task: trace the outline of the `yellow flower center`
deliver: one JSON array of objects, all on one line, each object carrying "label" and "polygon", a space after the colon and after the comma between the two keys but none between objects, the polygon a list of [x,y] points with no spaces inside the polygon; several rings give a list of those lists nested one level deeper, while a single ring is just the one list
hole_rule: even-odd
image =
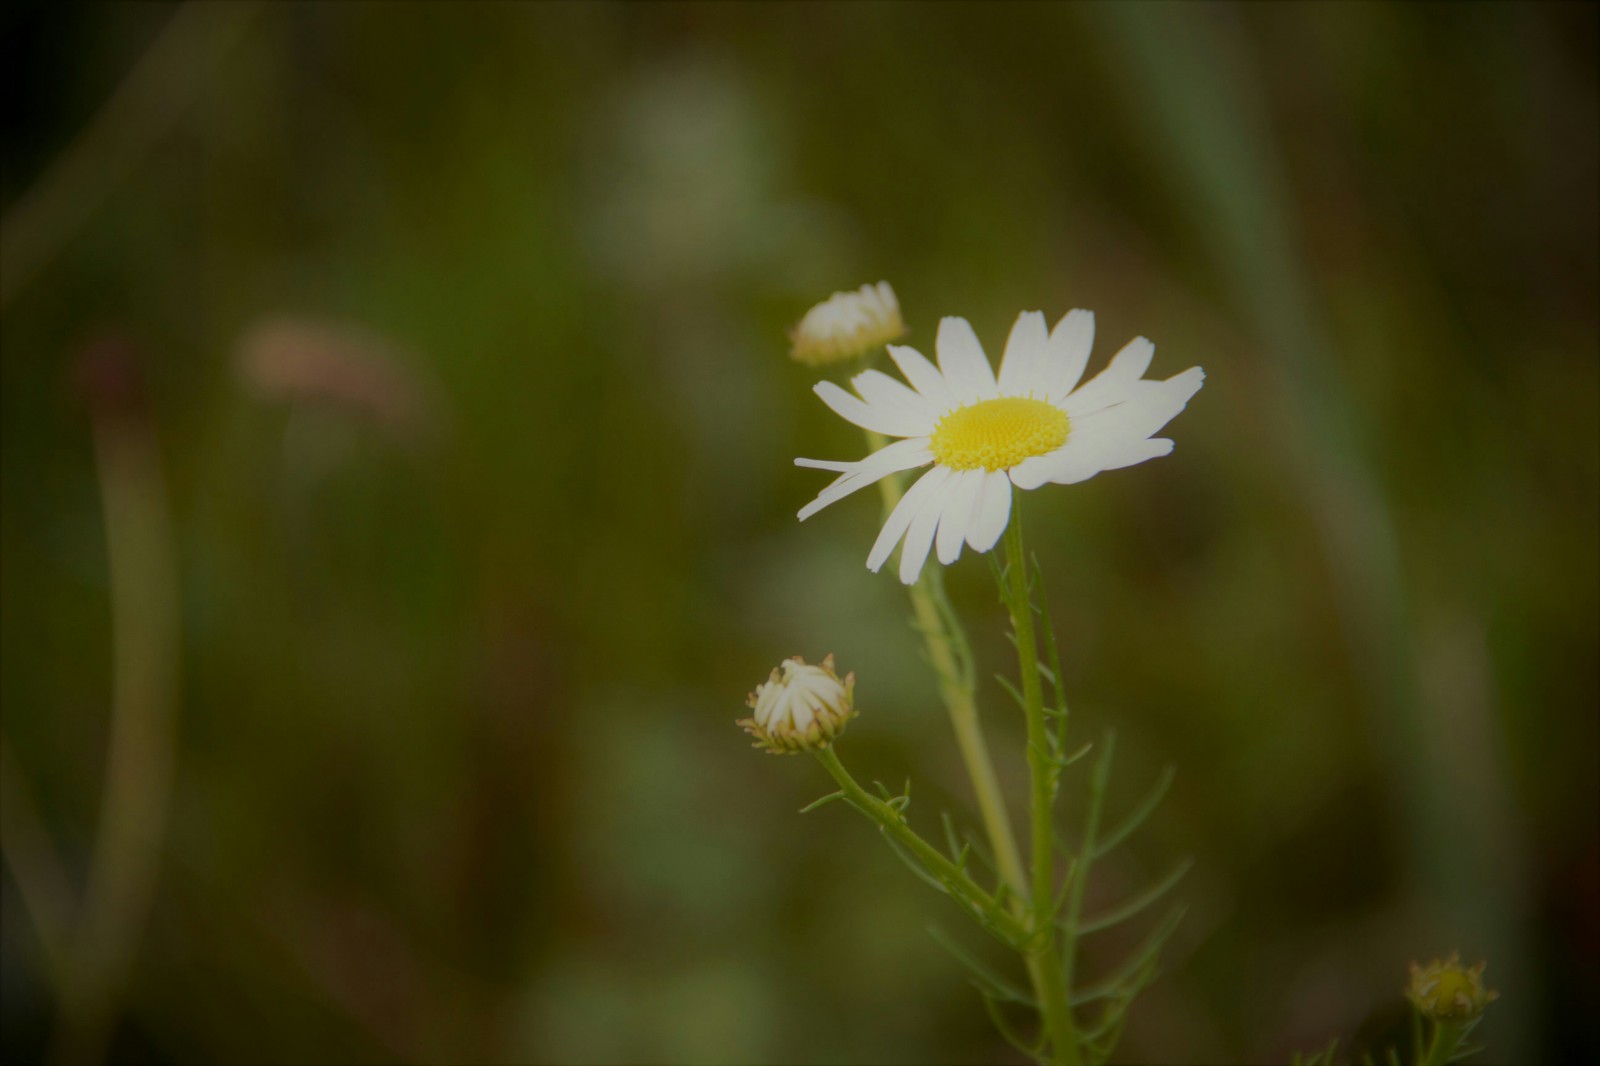
[{"label": "yellow flower center", "polygon": [[930,447],[938,464],[960,471],[982,468],[991,471],[1009,468],[1032,456],[1047,454],[1065,444],[1069,429],[1069,417],[1053,404],[1029,398],[1007,397],[981,401],[950,412],[942,418],[930,439]]}]

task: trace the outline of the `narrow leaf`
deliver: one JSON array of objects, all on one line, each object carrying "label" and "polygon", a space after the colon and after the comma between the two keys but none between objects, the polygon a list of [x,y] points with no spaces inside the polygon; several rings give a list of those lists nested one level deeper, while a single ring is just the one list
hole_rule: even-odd
[{"label": "narrow leaf", "polygon": [[1045,1047],[1044,1039],[1045,1035],[1042,1030],[1038,1042],[1029,1044],[1005,1017],[996,998],[979,988],[987,1012],[995,1027],[1007,1041],[1022,1054],[1039,1063],[1045,1063],[1044,1051]]},{"label": "narrow leaf", "polygon": [[[945,833],[947,848],[953,859],[959,854],[964,857],[967,849],[961,846],[953,820],[948,811],[941,811],[941,822]],[[958,859],[958,865],[962,864]]]},{"label": "narrow leaf", "polygon": [[931,924],[926,928],[932,938],[980,981],[980,990],[996,999],[1038,1009],[1038,1004],[1032,997],[972,955],[954,940],[945,934],[939,926]]},{"label": "narrow leaf", "polygon": [[1011,681],[1003,675],[997,673],[994,675],[996,679],[1006,691],[1016,702],[1019,708],[1026,710],[1026,703],[1024,697]]},{"label": "narrow leaf", "polygon": [[1094,741],[1087,742],[1076,751],[1069,755],[1062,758],[1061,763],[1063,768],[1069,767],[1083,758],[1094,748]]},{"label": "narrow leaf", "polygon": [[1109,928],[1137,914],[1157,901],[1183,878],[1193,865],[1193,859],[1185,859],[1164,878],[1146,891],[1116,907],[1084,920],[1077,927],[1078,933],[1085,934]]},{"label": "narrow leaf", "polygon": [[985,842],[980,839],[972,833],[966,833],[965,838],[966,842],[965,847],[971,855],[975,856],[986,870],[993,876],[998,879],[999,875],[996,863]]},{"label": "narrow leaf", "polygon": [[[1061,886],[1053,902],[1051,912],[1052,917],[1059,915],[1069,896],[1078,872],[1079,862],[1078,857],[1073,857],[1069,861],[1067,870],[1063,878]],[[1061,922],[1057,919],[1056,924],[1060,926]]]},{"label": "narrow leaf", "polygon": [[830,802],[845,797],[842,790],[823,796],[800,810],[802,814],[808,813]]},{"label": "narrow leaf", "polygon": [[950,895],[950,888],[943,882],[931,874],[880,825],[880,831],[891,849],[912,872],[920,879],[942,894]]},{"label": "narrow leaf", "polygon": [[1176,929],[1186,909],[1180,906],[1169,913],[1168,917],[1150,934],[1139,948],[1116,970],[1105,978],[1072,994],[1070,1002],[1074,1006],[1115,995],[1130,979],[1139,975],[1144,966],[1154,961],[1165,943]]},{"label": "narrow leaf", "polygon": [[1175,779],[1175,769],[1169,766],[1164,768],[1155,786],[1118,827],[1110,832],[1097,844],[1095,853],[1097,857],[1108,853],[1134,833],[1148,817],[1165,796]]}]

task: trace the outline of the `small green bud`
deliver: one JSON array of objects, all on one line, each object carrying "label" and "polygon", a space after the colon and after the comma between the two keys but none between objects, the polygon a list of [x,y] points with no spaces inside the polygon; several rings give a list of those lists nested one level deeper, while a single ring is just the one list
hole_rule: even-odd
[{"label": "small green bud", "polygon": [[1473,967],[1462,967],[1458,953],[1452,953],[1447,960],[1434,960],[1424,967],[1412,962],[1410,969],[1411,979],[1405,993],[1421,1015],[1435,1021],[1468,1021],[1481,1015],[1488,1004],[1498,997],[1498,993],[1485,987],[1481,979],[1487,963],[1481,961]]}]

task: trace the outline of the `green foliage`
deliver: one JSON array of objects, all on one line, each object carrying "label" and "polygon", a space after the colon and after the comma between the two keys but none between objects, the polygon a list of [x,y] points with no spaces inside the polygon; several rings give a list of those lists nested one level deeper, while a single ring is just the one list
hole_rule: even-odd
[{"label": "green foliage", "polygon": [[[1091,771],[1077,848],[1067,847],[1054,825],[1061,774],[1094,749],[1093,743],[1067,754],[1068,711],[1059,653],[1046,605],[1034,591],[1043,583],[1036,558],[1026,583],[1012,580],[1008,567],[1020,564],[1020,515],[1013,515],[1006,562],[992,565],[1000,595],[1013,620],[1012,644],[1019,649],[1023,687],[998,679],[1030,722],[1029,764],[1033,775],[1035,866],[1031,902],[1011,893],[1007,880],[988,864],[996,886],[988,891],[971,882],[966,868],[973,841],[961,841],[949,812],[941,813],[948,862],[910,829],[904,818],[910,803],[910,781],[898,796],[877,782],[880,800],[865,799],[832,750],[817,756],[844,787],[806,807],[808,811],[841,796],[876,823],[894,853],[919,880],[959,903],[980,925],[1025,958],[1034,990],[1029,995],[934,926],[932,936],[965,968],[995,1026],[1009,1043],[1038,1062],[1107,1062],[1116,1047],[1135,997],[1158,976],[1160,951],[1179,925],[1184,908],[1173,908],[1123,961],[1094,983],[1073,985],[1080,937],[1113,928],[1132,919],[1162,899],[1191,868],[1187,859],[1146,889],[1085,919],[1080,912],[1094,864],[1133,834],[1148,819],[1173,780],[1170,768],[1106,839],[1100,836],[1100,825],[1115,747],[1115,733],[1106,733]],[[922,627],[931,650],[944,641],[967,647],[958,618],[941,610],[938,625]],[[1038,1034],[1032,1041],[1022,1037],[1005,1010],[1017,1006],[1039,1014]],[[1022,620],[1038,615],[1049,667],[1032,655],[1033,629],[1021,630]],[[1040,862],[1054,870],[1058,856],[1067,859],[1068,875],[1057,885],[1052,875],[1039,875]],[[1048,679],[1055,696],[1048,710],[1039,699],[1040,679]],[[1036,728],[1047,716],[1053,720],[1050,730]],[[1095,1007],[1080,1019],[1078,1008]]]}]

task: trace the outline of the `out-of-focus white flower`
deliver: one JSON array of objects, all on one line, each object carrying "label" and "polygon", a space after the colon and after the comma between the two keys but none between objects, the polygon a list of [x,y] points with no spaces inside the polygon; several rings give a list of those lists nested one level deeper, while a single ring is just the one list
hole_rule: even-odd
[{"label": "out-of-focus white flower", "polygon": [[314,406],[331,406],[372,418],[408,440],[420,440],[437,428],[444,412],[426,378],[414,369],[414,356],[379,333],[359,324],[279,315],[257,321],[243,334],[236,349],[236,365],[247,388],[258,397]]},{"label": "out-of-focus white flower", "polygon": [[956,561],[964,543],[980,553],[992,549],[1008,524],[1013,487],[1030,491],[1048,482],[1068,484],[1171,453],[1173,441],[1152,436],[1183,409],[1205,380],[1198,366],[1165,381],[1144,380],[1155,346],[1142,336],[1127,344],[1101,373],[1080,387],[1094,337],[1093,313],[1075,309],[1049,331],[1042,312],[1022,312],[1012,329],[997,377],[969,323],[961,317],[942,318],[936,340],[938,367],[910,347],[890,345],[888,351],[911,386],[873,369],[852,378],[855,395],[826,380],[814,390],[840,417],[869,430],[900,439],[856,462],[796,459],[797,465],[834,471],[840,474],[798,516],[802,521],[832,503],[897,471],[929,466],[892,511],[868,557],[866,566],[876,572],[903,539],[899,576],[905,584],[915,583],[932,548],[943,565]]},{"label": "out-of-focus white flower", "polygon": [[786,659],[746,700],[754,714],[737,722],[756,739],[756,746],[776,755],[823,749],[843,731],[846,724],[856,713],[853,707],[854,674],[838,677],[831,653],[819,665],[808,664],[800,657]]},{"label": "out-of-focus white flower", "polygon": [[817,367],[860,357],[883,345],[904,335],[906,331],[896,296],[886,280],[874,285],[864,285],[854,292],[836,292],[827,300],[811,308],[791,332],[791,354],[794,359],[809,366]]}]

